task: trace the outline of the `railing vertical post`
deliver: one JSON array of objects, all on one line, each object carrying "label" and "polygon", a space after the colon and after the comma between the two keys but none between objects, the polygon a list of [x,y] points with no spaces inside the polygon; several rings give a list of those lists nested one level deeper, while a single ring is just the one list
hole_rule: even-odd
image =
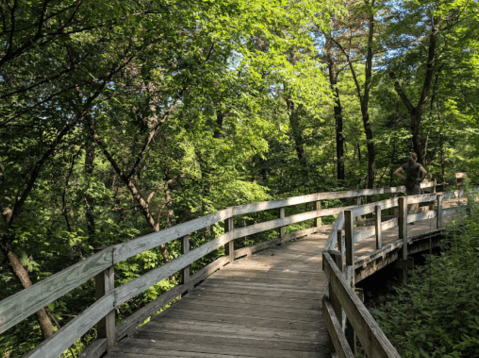
[{"label": "railing vertical post", "polygon": [[[362,197],[360,196],[361,197],[357,197],[356,200],[356,205],[362,205]],[[359,220],[362,220],[362,216],[359,216],[355,219]]]},{"label": "railing vertical post", "polygon": [[[330,282],[328,283],[329,287],[328,291],[329,293],[329,299],[339,322],[342,324],[344,315],[345,315],[340,302],[333,289]],[[336,266],[342,271],[343,267],[342,255],[341,255],[340,251],[332,250],[328,252],[332,258],[335,262]],[[330,337],[329,341],[330,351],[334,351],[334,346]],[[342,231],[338,231],[339,234]]]},{"label": "railing vertical post", "polygon": [[381,213],[381,206],[377,205],[375,207],[375,222],[376,242],[376,248],[377,250],[382,248],[382,233],[381,220],[382,222]]},{"label": "railing vertical post", "polygon": [[337,232],[337,237],[338,249],[340,253],[340,265],[338,265],[338,267],[342,273],[344,270],[344,264],[345,248],[345,244],[342,237],[342,232],[343,231],[339,230]]},{"label": "railing vertical post", "polygon": [[[346,269],[351,275],[351,285],[354,289],[354,246],[353,217],[353,211],[349,210],[344,211],[345,218],[345,222],[344,226],[345,230],[346,261]],[[349,321],[346,322],[345,335],[347,340],[353,353],[356,354],[356,338],[352,326]]]},{"label": "railing vertical post", "polygon": [[353,229],[353,211],[349,210],[345,210],[347,211],[344,211],[345,219],[345,235],[346,257],[346,265],[349,266],[353,266],[354,264],[354,247],[353,234],[354,236]]},{"label": "railing vertical post", "polygon": [[[229,256],[229,263],[232,263],[234,260],[234,240],[232,240],[225,244],[225,256]],[[233,231],[233,217],[229,218],[224,221],[225,227],[225,233]]]},{"label": "railing vertical post", "polygon": [[[398,216],[398,212],[396,211],[398,211],[396,207],[395,207],[391,208],[391,209],[390,213],[396,217]],[[397,198],[397,194],[396,193],[392,193],[391,196],[392,200],[393,199]]]},{"label": "railing vertical post", "polygon": [[[190,248],[189,234],[181,238],[181,254],[184,255],[189,252]],[[190,267],[188,264],[188,266],[182,269],[181,282],[179,283],[183,284],[187,284],[189,280],[190,276]]]},{"label": "railing vertical post", "polygon": [[[319,218],[315,218],[314,222],[314,226],[318,228],[321,227],[322,223],[322,221],[321,217],[317,217]],[[315,203],[315,207],[316,211],[321,210],[321,201],[316,201]]]},{"label": "railing vertical post", "polygon": [[[282,241],[285,236],[285,228],[286,227],[282,226],[279,231],[280,231],[280,237],[281,241],[279,245],[283,244],[282,243]],[[281,219],[285,218],[285,208],[283,207],[282,206],[279,210],[279,216]]]},{"label": "railing vertical post", "polygon": [[433,182],[433,193],[436,193],[437,191],[437,182],[436,178]]},{"label": "railing vertical post", "polygon": [[442,205],[443,201],[443,195],[442,193],[437,195],[437,229],[439,229],[443,228],[443,209]]},{"label": "railing vertical post", "polygon": [[399,216],[398,220],[399,228],[399,239],[403,241],[403,245],[402,256],[403,266],[400,278],[401,278],[401,281],[405,283],[407,280],[407,249],[408,251],[407,242],[407,197],[399,197]]},{"label": "railing vertical post", "polygon": [[[107,351],[112,349],[115,343],[115,311],[114,309],[98,322],[97,327],[97,338],[106,338],[108,345]],[[114,267],[112,266],[95,276],[95,284],[96,298],[99,299],[103,296],[114,290]]]}]

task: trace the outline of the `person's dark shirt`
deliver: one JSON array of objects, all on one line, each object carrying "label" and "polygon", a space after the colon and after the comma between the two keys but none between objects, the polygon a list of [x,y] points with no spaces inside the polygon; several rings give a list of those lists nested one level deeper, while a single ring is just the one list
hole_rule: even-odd
[{"label": "person's dark shirt", "polygon": [[[412,164],[412,167],[413,177],[417,179],[416,181],[418,185],[419,184],[421,177],[421,173],[420,169],[422,166],[421,164],[416,162],[417,163]],[[409,163],[404,163],[401,167],[406,173],[407,175],[410,165]]]}]

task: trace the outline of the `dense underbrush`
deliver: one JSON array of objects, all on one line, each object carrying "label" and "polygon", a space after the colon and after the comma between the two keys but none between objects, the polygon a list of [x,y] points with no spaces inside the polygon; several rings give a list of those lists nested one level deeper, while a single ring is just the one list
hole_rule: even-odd
[{"label": "dense underbrush", "polygon": [[441,253],[437,255],[428,255],[424,264],[413,269],[406,285],[396,286],[379,300],[372,302],[369,306],[370,311],[387,336],[403,358],[470,358],[479,357],[479,207],[471,193],[468,198],[469,211],[461,218],[448,227],[447,238],[443,241]]}]

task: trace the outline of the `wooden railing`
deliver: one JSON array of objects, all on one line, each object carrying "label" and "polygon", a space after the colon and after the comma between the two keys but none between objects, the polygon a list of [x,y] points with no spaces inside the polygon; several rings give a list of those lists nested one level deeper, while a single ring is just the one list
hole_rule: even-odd
[{"label": "wooden railing", "polygon": [[[455,197],[459,198],[465,194],[461,189],[448,193],[435,193],[395,198],[347,209],[340,213],[334,223],[323,251],[323,269],[328,279],[327,291],[323,298],[323,314],[335,351],[339,357],[354,358],[355,342],[357,336],[367,356],[374,358],[381,357],[396,358],[400,356],[375,321],[356,293],[354,286],[355,271],[354,244],[368,237],[376,235],[376,254],[385,255],[387,250],[382,250],[381,232],[399,226],[399,239],[403,245],[396,245],[395,248],[402,247],[399,263],[403,267],[401,280],[407,280],[408,239],[407,230],[407,223],[415,222],[433,218],[437,218],[437,229],[443,229],[443,216],[455,213],[465,207],[442,209],[443,199]],[[375,223],[374,227],[354,231],[353,217],[375,213]],[[407,215],[407,204],[416,204],[437,201],[437,208],[431,211]],[[381,210],[398,207],[398,217],[387,221],[381,221]],[[344,236],[341,234],[344,228]]]},{"label": "wooden railing", "polygon": [[[345,221],[343,211],[348,212],[348,217],[365,215],[374,211],[377,204],[320,209],[322,200],[351,198],[384,194],[391,194],[394,198],[379,203],[383,209],[399,205],[397,194],[406,191],[403,187],[357,190],[314,194],[284,199],[231,207],[209,215],[123,243],[108,248],[7,298],[0,302],[0,333],[4,332],[36,312],[82,284],[91,278],[95,278],[97,301],[39,345],[25,356],[42,358],[57,357],[70,347],[74,342],[96,325],[98,337],[80,357],[97,357],[112,348],[115,343],[125,336],[134,332],[136,327],[168,303],[189,290],[212,273],[241,256],[247,256],[259,250],[317,232],[320,224],[320,217],[339,214],[332,231],[335,236]],[[119,287],[115,287],[114,278],[114,265],[138,254],[174,240],[181,240],[182,248],[181,256]],[[115,325],[115,308],[154,285],[179,271],[183,273],[181,283]],[[220,222],[225,222],[225,233],[192,250],[189,246],[189,234]],[[233,217],[279,208],[279,218],[240,228],[233,228]],[[234,240],[247,236],[277,228],[281,230],[278,238],[240,249],[234,251]],[[325,254],[325,269],[331,280],[347,294],[351,295],[350,283],[342,276],[340,269],[334,265],[330,254]],[[224,245],[226,255],[217,259],[193,275],[189,275],[189,267],[194,262]],[[315,210],[285,217],[284,207],[316,202]],[[313,227],[285,235],[284,227],[310,219],[316,219]],[[358,242],[362,237],[357,236],[353,239],[352,226],[347,237]],[[336,245],[333,239],[327,242],[331,250]],[[392,224],[387,222],[380,225],[384,229]],[[345,312],[352,317],[357,317],[349,309]],[[354,296],[351,309],[357,306]],[[434,187],[434,182],[421,187]],[[423,198],[435,199],[435,194]],[[331,292],[342,297],[334,288]],[[407,199],[420,201],[423,199]]]}]

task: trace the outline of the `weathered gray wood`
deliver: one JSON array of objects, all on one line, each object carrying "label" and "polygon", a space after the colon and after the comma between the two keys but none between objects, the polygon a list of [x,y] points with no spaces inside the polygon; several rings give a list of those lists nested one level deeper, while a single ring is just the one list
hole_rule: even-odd
[{"label": "weathered gray wood", "polygon": [[222,235],[183,255],[157,268],[152,270],[136,279],[125,284],[115,289],[115,306],[118,306],[152,286],[162,280],[168,277],[218,248],[222,246],[233,239],[234,230]]},{"label": "weathered gray wood", "polygon": [[[409,197],[400,197],[399,200],[399,216],[398,220],[399,228],[399,239],[403,242],[402,255],[402,260],[407,260],[408,252],[407,253],[408,248],[407,237],[407,221],[408,217],[407,210],[407,205],[409,202]],[[407,281],[407,269],[403,269],[400,274],[401,282],[406,283]]]},{"label": "weathered gray wood", "polygon": [[289,342],[302,343],[306,344],[319,339],[319,335],[317,331],[293,330],[282,327],[267,328],[263,327],[259,329],[236,322],[235,323],[199,321],[184,319],[169,319],[165,317],[159,321],[155,320],[149,322],[147,327],[141,329],[150,332],[178,333],[192,335],[210,335],[214,334],[216,337],[227,338],[253,339],[256,340],[267,340],[271,342],[280,342],[285,343]]},{"label": "weathered gray wood", "polygon": [[[463,190],[453,190],[455,191],[451,191],[445,192],[443,195],[445,196],[442,198],[446,199],[455,198],[459,198],[465,195],[465,191]],[[477,191],[477,188],[476,189]]]},{"label": "weathered gray wood", "polygon": [[114,301],[113,292],[110,292],[108,295],[104,296],[51,336],[45,340],[33,350],[24,356],[24,358],[57,358],[77,340],[96,324],[100,319],[104,317],[106,313],[114,309]]},{"label": "weathered gray wood", "polygon": [[328,301],[326,297],[323,297],[323,317],[327,327],[330,334],[331,339],[334,345],[335,350],[339,357],[344,358],[354,358],[354,355],[350,347],[342,330],[340,320],[338,320],[332,305]]},{"label": "weathered gray wood", "polygon": [[442,194],[438,194],[437,197],[437,228],[440,229],[443,227],[443,196]]},{"label": "weathered gray wood", "polygon": [[180,238],[193,232],[227,219],[233,216],[233,209],[232,207],[199,218],[156,232],[152,233],[130,241],[114,246],[115,250],[114,255],[114,263],[117,263],[141,253],[152,249],[158,246]]},{"label": "weathered gray wood", "polygon": [[0,334],[57,299],[66,293],[77,287],[87,280],[93,277],[107,268],[112,265],[112,248],[108,248],[82,261],[69,267],[13,295],[8,297],[0,302]]},{"label": "weathered gray wood", "polygon": [[[273,318],[265,316],[252,315],[238,310],[233,307],[231,312],[216,312],[213,306],[204,306],[209,309],[199,311],[188,309],[188,306],[175,304],[165,310],[152,320],[161,322],[165,319],[180,320],[192,320],[200,322],[209,322],[246,325],[256,329],[267,328],[279,328],[284,327],[290,330],[311,332],[312,331],[317,331],[319,326],[319,322],[294,320],[281,318]],[[176,309],[175,306],[181,306]]]},{"label": "weathered gray wood", "polygon": [[103,339],[97,339],[92,342],[78,357],[79,358],[100,358],[104,352],[106,352],[108,345],[107,339],[105,338],[101,338]]},{"label": "weathered gray wood", "polygon": [[190,357],[195,357],[195,352],[209,353],[214,354],[221,354],[226,351],[230,355],[245,355],[249,357],[266,357],[271,356],[277,358],[309,358],[318,357],[318,351],[320,351],[320,347],[302,343],[282,343],[277,341],[271,342],[264,340],[260,340],[233,338],[223,338],[205,335],[190,335],[162,333],[158,332],[153,333],[141,331],[134,336],[138,339],[126,339],[123,349],[129,351],[141,347],[145,348],[144,352],[154,355],[156,352],[166,350],[179,350],[192,352]]},{"label": "weathered gray wood", "polygon": [[407,200],[408,204],[413,204],[417,203],[430,202],[436,200],[436,195],[438,194],[430,193],[429,194],[415,195],[409,195],[407,196]]},{"label": "weathered gray wood", "polygon": [[393,199],[388,199],[378,202],[356,206],[352,208],[354,216],[358,216],[370,214],[374,212],[375,208],[375,206],[380,205],[382,209],[383,210],[397,206],[398,204],[397,198],[391,198]]},{"label": "weathered gray wood", "polygon": [[424,220],[431,219],[437,217],[437,212],[432,210],[430,211],[413,214],[408,214],[407,217],[407,223],[416,222]]},{"label": "weathered gray wood", "polygon": [[353,211],[351,210],[344,211],[345,221],[344,227],[345,231],[345,235],[346,257],[346,266],[350,266],[354,264],[354,242],[353,219]]},{"label": "weathered gray wood", "polygon": [[355,230],[353,236],[353,243],[356,243],[361,241],[365,239],[374,235],[376,231],[374,226],[372,227],[367,227]]},{"label": "weathered gray wood", "polygon": [[156,299],[134,313],[121,322],[117,327],[116,339],[119,340],[125,336],[135,332],[137,326],[143,322],[149,317],[157,312],[164,306],[176,298],[180,295],[194,287],[198,283],[229,262],[227,257],[221,257],[203,268],[190,277],[189,281],[183,285],[178,285],[166,292]]},{"label": "weathered gray wood", "polygon": [[[405,186],[400,186],[400,187],[365,189],[335,192],[319,193],[277,200],[261,202],[252,204],[248,204],[234,207],[233,216],[242,215],[267,210],[277,209],[281,207],[293,206],[295,205],[330,199],[336,199],[349,198],[361,196],[367,196],[391,193],[405,192]],[[424,183],[420,185],[423,187]]]},{"label": "weathered gray wood", "polygon": [[345,242],[343,239],[341,230],[338,230],[337,233],[338,250],[340,253],[340,265],[338,265],[338,268],[341,270],[339,271],[343,271],[344,267],[345,251]]},{"label": "weathered gray wood", "polygon": [[368,357],[377,357],[400,358],[400,356],[384,334],[367,309],[347,283],[343,277],[340,271],[336,268],[333,260],[329,254],[323,253],[323,259],[325,262],[325,272],[328,278],[332,283],[331,287],[339,299],[345,311],[347,316],[351,323]]},{"label": "weathered gray wood", "polygon": [[399,240],[403,240],[408,237],[407,236],[407,205],[408,201],[407,197],[400,197],[399,200],[399,215],[398,219],[399,231]]},{"label": "weathered gray wood", "polygon": [[[234,240],[231,240],[225,244],[224,248],[225,252],[225,256],[229,257],[230,263],[234,261]],[[224,230],[225,234],[231,232],[233,232],[233,218],[229,218],[225,220],[224,225]]]},{"label": "weathered gray wood", "polygon": [[[442,209],[442,213],[443,217],[449,215],[454,215],[462,211],[468,210],[466,206],[461,206],[459,207],[455,207],[447,209]],[[437,213],[436,214],[437,216]]]},{"label": "weathered gray wood", "polygon": [[[279,209],[279,217],[280,219],[285,218],[285,208],[283,207]],[[283,225],[281,228],[280,226],[280,230],[279,235],[280,233],[280,239],[283,239],[285,235],[285,228]]]},{"label": "weathered gray wood", "polygon": [[313,219],[317,217],[338,214],[346,208],[334,208],[322,209],[317,211],[313,211],[292,215],[282,219],[276,219],[241,228],[234,229],[235,234],[234,237],[235,239],[278,228],[282,226],[285,226],[301,222],[306,220]]},{"label": "weathered gray wood", "polygon": [[[115,310],[113,309],[109,312],[104,312],[106,313],[105,317],[100,320],[97,325],[97,338],[107,338],[107,349],[110,350],[112,349],[115,343]],[[112,266],[99,274],[95,278],[95,291],[97,300],[108,294],[114,290],[114,267]]]},{"label": "weathered gray wood", "polygon": [[382,212],[380,206],[376,205],[375,210],[375,223],[376,243],[376,249],[381,249],[382,247],[382,221],[381,216]]},{"label": "weathered gray wood", "polygon": [[327,242],[326,243],[324,247],[324,250],[330,250],[336,248],[337,240],[337,231],[342,229],[342,228],[344,224],[344,213],[345,212],[341,211],[335,221],[328,236]]},{"label": "weathered gray wood", "polygon": [[[322,224],[322,220],[321,217],[317,217],[314,222],[314,226],[320,228]],[[316,211],[321,210],[321,201],[316,201],[315,204],[315,209]]]},{"label": "weathered gray wood", "polygon": [[[398,216],[397,209],[397,207],[391,207],[389,213],[395,216],[396,217]],[[391,199],[397,199],[397,194],[395,193],[393,194],[391,194]]]},{"label": "weathered gray wood", "polygon": [[283,239],[277,238],[263,242],[259,243],[255,245],[235,250],[235,258],[241,257],[247,255],[249,256],[254,253],[261,250],[280,244],[285,243],[291,240],[295,239],[312,234],[318,229],[314,227],[298,231],[285,235]]},{"label": "weathered gray wood", "polygon": [[[183,255],[187,254],[190,250],[190,246],[189,235],[187,235],[181,238],[181,254]],[[190,265],[189,265],[184,268],[183,267],[181,278],[181,284],[187,284],[190,278]]]}]

